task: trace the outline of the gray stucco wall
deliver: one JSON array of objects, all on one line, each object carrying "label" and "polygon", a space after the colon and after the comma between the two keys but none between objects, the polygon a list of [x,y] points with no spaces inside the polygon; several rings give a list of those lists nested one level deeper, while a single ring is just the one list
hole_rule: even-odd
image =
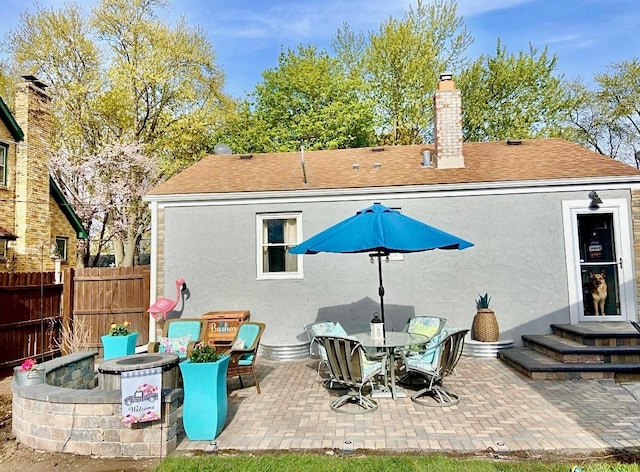
[{"label": "gray stucco wall", "polygon": [[[379,301],[377,265],[365,254],[321,254],[304,256],[304,280],[256,280],[256,214],[271,212],[302,212],[303,235],[305,239],[376,201],[400,209],[405,214],[473,242],[476,246],[462,251],[434,251],[404,255],[404,260],[383,263],[387,328],[401,330],[408,317],[418,313],[447,317],[451,326],[470,328],[476,311],[475,302],[478,294],[488,292],[500,326],[501,339],[512,339],[519,344],[521,334],[550,333],[550,323],[569,323],[568,295],[561,201],[586,199],[585,191],[573,192],[459,196],[395,199],[362,199],[357,201],[227,205],[166,207],[164,215],[164,287],[172,287],[176,277],[184,277],[190,290],[181,317],[197,317],[209,311],[249,309],[253,320],[268,324],[262,340],[269,344],[285,344],[307,339],[301,327],[316,320],[340,320],[349,332],[365,331]],[[599,190],[601,198],[629,198],[629,192],[620,190],[607,192]]]}]

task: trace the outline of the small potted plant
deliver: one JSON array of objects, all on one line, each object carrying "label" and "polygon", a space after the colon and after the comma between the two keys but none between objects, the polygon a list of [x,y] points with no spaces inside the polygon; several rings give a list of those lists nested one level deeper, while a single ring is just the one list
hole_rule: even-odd
[{"label": "small potted plant", "polygon": [[495,313],[489,306],[491,298],[486,292],[483,296],[479,294],[479,299],[476,300],[476,304],[477,312],[473,319],[472,330],[473,338],[478,341],[485,342],[496,342],[499,338],[499,328]]},{"label": "small potted plant", "polygon": [[183,424],[186,435],[191,440],[212,440],[220,434],[226,421],[227,413],[227,371],[230,357],[226,354],[219,354],[212,345],[200,343],[193,350],[190,357],[178,365],[182,375],[184,392],[183,415]]},{"label": "small potted plant", "polygon": [[136,342],[138,335],[137,331],[131,329],[130,324],[127,320],[122,323],[111,323],[109,332],[101,338],[104,350],[103,358],[105,359],[133,354],[135,353]]},{"label": "small potted plant", "polygon": [[14,379],[18,385],[33,385],[40,384],[45,382],[45,370],[38,365],[36,359],[25,359],[21,366],[14,368]]}]

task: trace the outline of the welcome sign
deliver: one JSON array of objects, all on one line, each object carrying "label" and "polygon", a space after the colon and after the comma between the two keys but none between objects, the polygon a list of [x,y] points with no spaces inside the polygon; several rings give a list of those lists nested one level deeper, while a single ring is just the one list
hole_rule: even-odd
[{"label": "welcome sign", "polygon": [[121,372],[121,394],[122,422],[126,425],[157,420],[161,419],[161,404],[160,399],[162,375],[162,367]]}]

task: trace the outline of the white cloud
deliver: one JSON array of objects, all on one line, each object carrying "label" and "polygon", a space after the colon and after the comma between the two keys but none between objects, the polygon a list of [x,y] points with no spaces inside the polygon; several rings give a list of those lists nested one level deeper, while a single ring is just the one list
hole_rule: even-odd
[{"label": "white cloud", "polygon": [[507,9],[527,3],[536,0],[458,0],[458,12],[465,17],[473,16],[492,11]]},{"label": "white cloud", "polygon": [[554,36],[544,39],[540,40],[540,43],[550,45],[557,45],[561,46],[565,48],[573,48],[573,49],[589,47],[596,43],[594,39],[586,38],[584,35],[576,33],[569,33],[562,35],[558,36]]}]

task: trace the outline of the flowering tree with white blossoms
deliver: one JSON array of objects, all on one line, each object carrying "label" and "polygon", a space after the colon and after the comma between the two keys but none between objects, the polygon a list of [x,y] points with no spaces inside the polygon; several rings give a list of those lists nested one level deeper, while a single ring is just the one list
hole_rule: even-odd
[{"label": "flowering tree with white blossoms", "polygon": [[[71,160],[67,154],[61,153],[53,156],[51,160],[51,171],[59,182],[64,182],[63,191],[83,222],[90,235],[90,240],[97,241],[100,247],[92,251],[97,259],[106,244],[112,244],[116,258],[116,266],[133,266],[135,251],[138,243],[149,227],[150,217],[148,207],[140,198],[159,182],[160,176],[156,157],[145,155],[143,146],[138,142],[108,144],[101,152],[76,160]],[[85,251],[84,265],[92,265],[88,259],[90,251]]]}]

